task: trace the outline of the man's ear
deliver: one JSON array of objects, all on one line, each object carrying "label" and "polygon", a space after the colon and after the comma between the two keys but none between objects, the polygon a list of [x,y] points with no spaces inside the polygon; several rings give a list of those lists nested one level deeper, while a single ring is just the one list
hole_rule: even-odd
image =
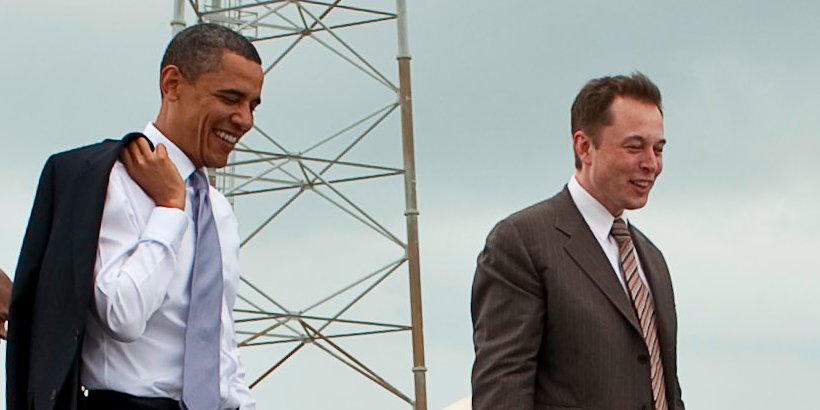
[{"label": "man's ear", "polygon": [[160,83],[160,87],[163,97],[171,101],[176,101],[179,97],[179,88],[186,80],[177,66],[173,65],[167,65],[161,70]]},{"label": "man's ear", "polygon": [[582,130],[577,130],[573,135],[573,146],[575,153],[578,157],[582,164],[587,164],[591,163],[590,152],[593,146],[593,142],[590,135],[589,135]]}]

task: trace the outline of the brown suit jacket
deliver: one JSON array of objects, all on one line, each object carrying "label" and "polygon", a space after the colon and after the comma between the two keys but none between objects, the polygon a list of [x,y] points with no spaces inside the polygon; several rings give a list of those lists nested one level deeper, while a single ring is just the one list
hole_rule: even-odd
[{"label": "brown suit jacket", "polygon": [[[641,335],[637,316],[610,263],[572,200],[569,191],[565,188],[554,197],[516,213],[497,224],[491,233],[479,258],[472,292],[472,312],[476,356],[472,376],[474,410],[512,410],[585,409],[589,410],[652,409],[648,352]],[[683,409],[676,365],[677,323],[673,291],[667,266],[661,253],[642,233],[630,225],[635,246],[654,298],[670,409]]]}]

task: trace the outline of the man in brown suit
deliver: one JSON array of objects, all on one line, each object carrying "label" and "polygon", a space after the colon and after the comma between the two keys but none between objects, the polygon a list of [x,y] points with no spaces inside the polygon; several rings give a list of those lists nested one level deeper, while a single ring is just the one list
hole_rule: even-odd
[{"label": "man in brown suit", "polygon": [[643,74],[606,77],[589,81],[577,96],[570,112],[577,171],[565,188],[555,196],[516,213],[498,223],[489,236],[478,261],[472,293],[472,313],[476,356],[472,374],[473,410],[631,409],[683,409],[676,365],[677,320],[672,286],[666,263],[660,251],[639,230],[624,220],[623,211],[644,207],[650,191],[662,169],[662,152],[665,144],[661,100],[659,89]]}]

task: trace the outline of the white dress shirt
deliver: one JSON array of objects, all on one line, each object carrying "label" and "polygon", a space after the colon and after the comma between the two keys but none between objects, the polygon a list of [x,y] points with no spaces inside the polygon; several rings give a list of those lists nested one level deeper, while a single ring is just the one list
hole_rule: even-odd
[{"label": "white dress shirt", "polygon": [[[628,227],[629,223],[625,215],[614,216],[579,183],[574,175],[567,185],[571,197],[579,211],[606,255],[616,275],[624,290],[628,294],[627,286],[621,270],[620,262],[619,247],[616,240],[610,234],[614,220],[618,217],[623,218]],[[638,258],[637,257],[638,271],[641,279],[651,293],[651,289],[646,279],[645,274]]]},{"label": "white dress shirt", "polygon": [[[101,226],[95,269],[94,306],[90,312],[82,353],[82,384],[89,389],[113,390],[141,397],[162,397],[181,400],[184,344],[190,292],[190,280],[194,255],[195,235],[191,209],[192,188],[188,184],[185,211],[157,206],[129,175],[122,162],[117,161],[111,171]],[[239,238],[237,221],[227,200],[215,188],[210,188],[209,195],[221,246],[224,285],[221,321],[220,358],[220,392],[223,409],[254,410],[255,403],[244,380],[244,368],[240,361],[235,335],[232,311],[235,303],[239,272]],[[165,145],[170,157],[184,180],[195,171],[194,165],[181,150],[163,135],[153,124],[149,123],[143,132],[153,143]]]}]

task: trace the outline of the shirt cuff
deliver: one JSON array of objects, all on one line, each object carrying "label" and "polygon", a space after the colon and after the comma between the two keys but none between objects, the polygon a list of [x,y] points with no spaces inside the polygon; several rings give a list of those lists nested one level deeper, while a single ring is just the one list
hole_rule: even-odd
[{"label": "shirt cuff", "polygon": [[184,211],[178,208],[160,207],[155,207],[152,211],[140,238],[140,242],[151,241],[157,242],[177,252],[187,227],[189,219]]}]

